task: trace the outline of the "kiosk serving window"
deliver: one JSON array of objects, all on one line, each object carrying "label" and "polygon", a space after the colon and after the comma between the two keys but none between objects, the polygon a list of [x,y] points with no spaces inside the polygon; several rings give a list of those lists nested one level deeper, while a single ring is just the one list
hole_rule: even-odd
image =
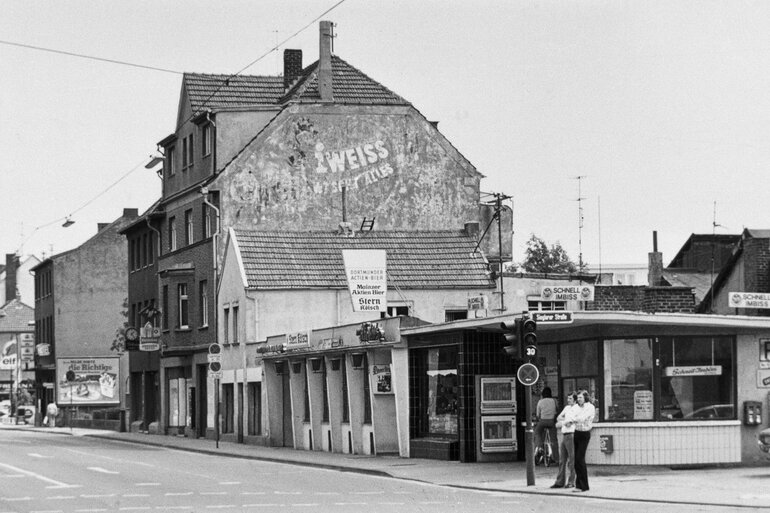
[{"label": "kiosk serving window", "polygon": [[735,380],[733,370],[733,337],[665,337],[660,339],[661,391],[661,418],[665,420],[673,419],[692,420],[717,419],[734,419],[736,414],[734,403]]}]

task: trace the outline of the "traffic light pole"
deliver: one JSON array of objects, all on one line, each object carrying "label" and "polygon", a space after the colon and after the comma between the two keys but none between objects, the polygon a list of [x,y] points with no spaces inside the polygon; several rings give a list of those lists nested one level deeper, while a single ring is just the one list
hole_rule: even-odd
[{"label": "traffic light pole", "polygon": [[532,412],[532,386],[525,386],[525,413],[526,417],[525,436],[525,452],[526,468],[527,486],[535,486],[534,460],[534,444],[533,435]]}]

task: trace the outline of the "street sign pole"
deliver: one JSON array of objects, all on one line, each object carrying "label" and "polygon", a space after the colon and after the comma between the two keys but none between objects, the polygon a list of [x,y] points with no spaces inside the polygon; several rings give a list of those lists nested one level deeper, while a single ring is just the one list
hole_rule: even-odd
[{"label": "street sign pole", "polygon": [[535,486],[534,460],[534,444],[533,435],[532,412],[532,386],[525,386],[525,413],[526,417],[525,438],[525,450],[526,468],[527,486]]},{"label": "street sign pole", "polygon": [[215,395],[215,430],[216,444],[216,448],[219,448],[220,430],[220,424],[219,420],[220,412],[219,386],[219,378],[214,379],[215,389],[214,393]]}]

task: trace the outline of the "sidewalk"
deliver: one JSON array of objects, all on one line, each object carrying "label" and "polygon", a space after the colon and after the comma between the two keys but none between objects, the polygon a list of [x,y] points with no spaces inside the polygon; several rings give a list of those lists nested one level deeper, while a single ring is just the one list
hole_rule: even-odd
[{"label": "sidewalk", "polygon": [[411,480],[442,485],[505,492],[532,494],[567,494],[576,498],[593,498],[640,501],[669,504],[676,503],[726,506],[753,509],[770,509],[770,463],[765,467],[747,467],[739,466],[676,470],[666,467],[628,466],[589,466],[590,491],[580,494],[567,490],[553,490],[549,488],[555,479],[556,468],[535,467],[535,486],[526,486],[526,466],[524,462],[495,463],[465,463],[420,459],[407,459],[394,456],[359,456],[313,451],[302,451],[285,448],[264,447],[219,441],[219,448],[214,440],[75,428],[51,428],[9,425],[0,428],[84,436],[129,442],[201,453],[310,466]]}]

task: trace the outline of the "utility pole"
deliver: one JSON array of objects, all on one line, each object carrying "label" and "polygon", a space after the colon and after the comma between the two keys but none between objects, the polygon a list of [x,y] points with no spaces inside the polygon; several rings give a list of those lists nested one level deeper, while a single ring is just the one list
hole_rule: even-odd
[{"label": "utility pole", "polygon": [[495,209],[494,213],[484,231],[479,238],[477,245],[474,249],[473,254],[477,251],[482,241],[486,235],[493,222],[497,219],[498,229],[498,251],[499,253],[497,261],[499,267],[497,276],[499,281],[499,289],[500,301],[500,312],[505,311],[503,280],[503,261],[502,238],[502,228],[501,224],[502,202],[504,200],[511,199],[511,197],[500,193],[494,193],[495,201],[494,205]]},{"label": "utility pole", "polygon": [[584,175],[580,175],[575,177],[578,182],[578,199],[577,197],[579,220],[579,265],[578,269],[579,273],[579,280],[582,284],[582,276],[584,264],[583,264],[582,241],[582,232],[584,224],[584,217],[582,203],[586,198],[582,197],[581,188],[581,180],[587,177]]}]

